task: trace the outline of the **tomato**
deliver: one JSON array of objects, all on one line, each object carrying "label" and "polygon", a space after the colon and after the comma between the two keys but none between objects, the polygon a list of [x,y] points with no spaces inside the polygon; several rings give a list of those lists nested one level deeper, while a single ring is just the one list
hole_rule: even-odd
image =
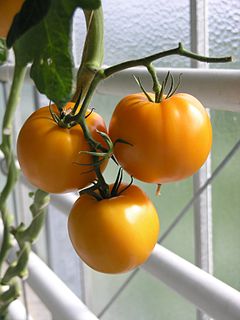
[{"label": "tomato", "polygon": [[21,7],[24,1],[25,0],[0,0],[0,37],[6,37],[12,23],[14,16],[17,14]]},{"label": "tomato", "polygon": [[[106,273],[120,273],[129,271],[143,263],[149,256],[158,239],[159,229],[159,222],[156,210],[152,203],[143,191],[135,185],[131,185],[119,195],[111,198],[98,201],[92,196],[88,194],[81,195],[79,199],[74,204],[68,219],[68,230],[71,241],[77,253],[85,263],[95,270]],[[122,183],[120,191],[125,187]]]},{"label": "tomato", "polygon": [[145,182],[160,184],[180,180],[192,175],[201,167],[206,160],[210,151],[212,142],[212,132],[211,123],[206,110],[198,100],[189,94],[179,93],[164,99],[159,103],[150,102],[143,93],[132,94],[122,99],[116,107],[113,113],[109,129],[109,135],[114,143],[119,139],[126,140],[129,144],[119,142],[115,144],[114,154],[121,166],[131,175],[136,178]]},{"label": "tomato", "polygon": [[[79,151],[90,151],[87,141],[85,139],[80,125],[76,125],[69,129],[60,127],[53,119],[48,106],[39,109],[32,114],[26,121],[20,131],[17,142],[17,153],[19,162],[23,173],[30,182],[37,187],[45,191],[52,193],[64,193],[85,187],[91,183],[96,177],[95,173],[92,166],[83,166],[79,164],[92,164],[92,155],[80,154]],[[87,117],[86,122],[89,129],[94,139],[104,145],[104,141],[96,131],[107,132],[104,121],[98,113],[93,112]],[[69,102],[66,107],[67,109],[74,106],[74,103]],[[56,105],[52,105],[52,109],[57,113]],[[102,170],[106,167],[107,162],[105,161],[102,166]]]}]

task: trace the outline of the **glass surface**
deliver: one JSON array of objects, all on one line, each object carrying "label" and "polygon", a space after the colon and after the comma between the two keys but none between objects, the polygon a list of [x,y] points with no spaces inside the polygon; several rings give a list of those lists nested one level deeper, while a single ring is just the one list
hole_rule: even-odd
[{"label": "glass surface", "polygon": [[[228,163],[214,182],[212,186],[213,227],[214,275],[240,291],[239,267],[240,263],[240,235],[239,231],[240,223],[240,199],[239,195],[240,183],[240,150],[238,150]],[[223,159],[240,138],[240,114],[238,113],[219,111],[211,111],[213,127],[213,138],[212,163],[214,169]]]},{"label": "glass surface", "polygon": [[226,64],[210,64],[210,68],[239,68],[240,66],[240,4],[240,0],[226,0],[222,1],[216,0],[209,0],[209,51],[211,55],[217,56],[221,56],[232,55],[234,58],[234,62]]},{"label": "glass surface", "polygon": [[[105,28],[105,57],[104,64],[109,65],[121,62],[125,60],[140,58],[164,50],[170,49],[177,46],[179,42],[183,42],[184,45],[189,48],[190,44],[190,28],[189,1],[185,0],[177,1],[169,1],[166,6],[166,1],[160,0],[137,1],[133,0],[128,1],[112,0],[102,0],[103,7]],[[189,60],[181,57],[171,56],[155,63],[157,66],[168,67],[185,67],[190,66]],[[82,13],[78,13],[75,20],[74,31],[76,42],[76,48],[80,48],[84,37],[85,30]]]}]

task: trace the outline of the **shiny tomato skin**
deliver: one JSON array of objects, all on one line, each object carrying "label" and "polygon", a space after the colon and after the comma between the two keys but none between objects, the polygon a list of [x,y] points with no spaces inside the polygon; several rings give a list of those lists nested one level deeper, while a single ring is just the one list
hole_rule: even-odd
[{"label": "shiny tomato skin", "polygon": [[8,32],[12,23],[14,16],[17,14],[21,7],[24,1],[25,0],[1,0],[0,3],[0,37],[2,37],[6,38]]},{"label": "shiny tomato skin", "polygon": [[[91,166],[81,166],[80,164],[88,164],[92,163],[92,156],[78,153],[81,151],[90,151],[88,144],[84,137],[80,125],[76,125],[69,129],[60,127],[53,119],[48,106],[39,109],[32,114],[26,121],[20,131],[17,142],[17,154],[21,169],[26,178],[35,186],[47,192],[54,193],[65,193],[86,187],[97,177],[93,171],[86,172],[94,168]],[[93,112],[87,117],[86,122],[89,129],[94,139],[105,145],[103,140],[96,131],[96,129],[103,132],[107,132],[103,118],[95,112]],[[74,103],[69,102],[66,106],[67,109],[74,106]],[[56,105],[52,105],[52,109],[57,113]],[[102,170],[106,167],[107,161],[102,165]]]},{"label": "shiny tomato skin", "polygon": [[[105,273],[121,273],[129,271],[141,265],[149,256],[157,241],[159,232],[159,219],[155,208],[144,192],[138,186],[132,185],[120,195],[112,198],[99,201],[87,194],[82,195],[75,203],[70,213],[68,221],[68,230],[71,241],[75,250],[84,262],[97,271]],[[123,184],[119,190],[125,186]]]},{"label": "shiny tomato skin", "polygon": [[188,177],[195,173],[203,164],[206,160],[211,149],[212,141],[212,129],[210,120],[206,110],[198,100],[189,94],[181,93],[176,94],[160,103],[151,103],[143,93],[129,95],[122,99],[116,107],[113,113],[109,128],[109,135],[113,142],[120,138],[132,144],[116,143],[114,150],[114,154],[121,165],[129,174],[136,178],[145,182],[161,184],[180,180]]}]

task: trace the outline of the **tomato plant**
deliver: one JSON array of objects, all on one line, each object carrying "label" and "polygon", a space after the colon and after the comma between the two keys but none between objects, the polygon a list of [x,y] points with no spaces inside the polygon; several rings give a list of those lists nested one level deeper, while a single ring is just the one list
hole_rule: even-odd
[{"label": "tomato plant", "polygon": [[[193,174],[200,168],[207,158],[211,148],[212,140],[212,130],[210,120],[206,110],[198,100],[189,94],[183,93],[175,94],[168,98],[163,98],[161,102],[157,103],[149,101],[143,92],[138,94],[132,94],[123,98],[116,107],[112,116],[109,128],[109,134],[113,142],[115,142],[114,155],[122,166],[128,173],[136,178],[145,182],[157,183],[159,184],[183,179]],[[130,144],[116,142],[120,138]]]},{"label": "tomato plant", "polygon": [[[224,62],[231,61],[231,57],[204,57],[185,49],[180,42],[177,47],[134,60],[126,61],[106,68],[102,66],[104,54],[104,25],[101,0],[63,0],[59,1],[43,0],[0,0],[0,64],[5,63],[7,49],[13,48],[14,60],[14,69],[12,82],[3,118],[0,150],[4,157],[7,174],[3,187],[0,191],[0,212],[3,224],[3,234],[0,252],[0,319],[7,319],[8,306],[19,296],[19,278],[27,276],[27,264],[32,245],[44,224],[45,209],[50,200],[48,192],[59,193],[79,189],[80,199],[73,205],[68,222],[69,234],[75,249],[79,255],[88,265],[97,270],[108,273],[125,272],[138,266],[147,259],[157,240],[159,229],[158,217],[154,206],[141,189],[133,185],[125,186],[122,182],[122,168],[120,168],[114,184],[109,186],[106,182],[102,173],[109,157],[119,161],[131,174],[145,181],[159,183],[180,179],[195,172],[205,160],[211,145],[211,126],[205,110],[198,101],[188,95],[180,94],[165,98],[160,104],[161,88],[153,64],[155,60],[174,54],[206,62]],[[8,209],[8,200],[17,181],[18,176],[13,145],[12,129],[14,116],[28,67],[30,67],[30,75],[38,91],[48,97],[55,105],[44,107],[35,112],[27,119],[20,132],[17,143],[18,159],[23,172],[29,181],[41,190],[36,190],[32,195],[32,203],[30,207],[32,218],[28,223],[13,224],[13,217]],[[155,103],[147,101],[143,95],[132,95],[124,99],[114,113],[110,126],[111,136],[115,144],[109,139],[103,119],[95,112],[89,114],[88,109],[95,91],[100,82],[120,71],[137,66],[145,66],[153,79],[153,87],[156,97]],[[83,48],[77,75],[74,71],[72,24],[75,11],[79,8],[83,9],[86,22],[86,33],[84,46],[75,46]],[[9,265],[8,259],[14,238],[17,244],[18,250]],[[112,154],[114,145],[116,157]],[[62,113],[62,105],[67,104]],[[76,104],[66,103],[75,100]],[[15,20],[14,15],[20,10]],[[76,109],[81,102],[81,108]]]},{"label": "tomato plant", "polygon": [[0,37],[6,37],[12,23],[14,17],[20,9],[24,1],[25,0],[1,0],[0,3]]},{"label": "tomato plant", "polygon": [[[92,164],[92,155],[79,153],[82,151],[90,151],[90,148],[84,136],[80,125],[76,125],[70,128],[62,128],[54,121],[48,106],[39,109],[32,114],[26,121],[20,131],[17,142],[17,153],[19,162],[22,170],[27,179],[34,185],[45,191],[53,193],[62,193],[71,191],[85,187],[95,179],[96,175],[91,165],[87,166],[82,164]],[[92,112],[86,119],[87,126],[93,137],[97,141],[104,144],[103,140],[97,131],[106,132],[106,127],[103,119],[96,112]],[[66,109],[75,107],[73,102],[66,105]],[[57,109],[55,105],[51,105],[52,110],[57,113]],[[101,167],[101,170],[105,168],[107,161],[105,161]]]},{"label": "tomato plant", "polygon": [[149,256],[157,240],[159,232],[159,222],[156,210],[152,203],[141,189],[135,185],[127,187],[121,183],[119,195],[106,199],[98,200],[89,194],[83,194],[75,203],[69,215],[68,224],[69,235],[73,245],[77,253],[89,266],[98,271],[106,273],[119,273],[128,271],[142,264]]}]

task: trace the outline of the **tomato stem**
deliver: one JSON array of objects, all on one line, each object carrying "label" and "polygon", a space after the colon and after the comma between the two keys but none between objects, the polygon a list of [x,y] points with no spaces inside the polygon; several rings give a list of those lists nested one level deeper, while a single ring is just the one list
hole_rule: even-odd
[{"label": "tomato stem", "polygon": [[156,103],[160,101],[159,100],[161,92],[161,85],[158,79],[157,72],[156,74],[156,69],[154,67],[152,63],[150,63],[146,65],[147,69],[151,76],[153,81],[153,90],[155,94],[155,101]]},{"label": "tomato stem", "polygon": [[100,8],[94,11],[84,10],[85,17],[86,23],[87,33],[80,66],[78,71],[77,80],[77,87],[74,95],[72,101],[76,101],[78,98],[81,91],[84,98],[94,77],[97,72],[101,67],[103,59],[104,53],[104,24],[102,8],[100,5]]},{"label": "tomato stem", "polygon": [[233,61],[231,56],[221,57],[209,57],[200,55],[187,50],[183,47],[182,43],[179,43],[178,47],[168,50],[164,51],[142,58],[135,60],[130,60],[113,66],[109,67],[104,70],[104,74],[105,78],[109,77],[114,74],[120,71],[122,71],[126,69],[138,66],[146,66],[153,62],[153,61],[172,55],[178,55],[190,58],[196,60],[209,63],[224,63]]}]

